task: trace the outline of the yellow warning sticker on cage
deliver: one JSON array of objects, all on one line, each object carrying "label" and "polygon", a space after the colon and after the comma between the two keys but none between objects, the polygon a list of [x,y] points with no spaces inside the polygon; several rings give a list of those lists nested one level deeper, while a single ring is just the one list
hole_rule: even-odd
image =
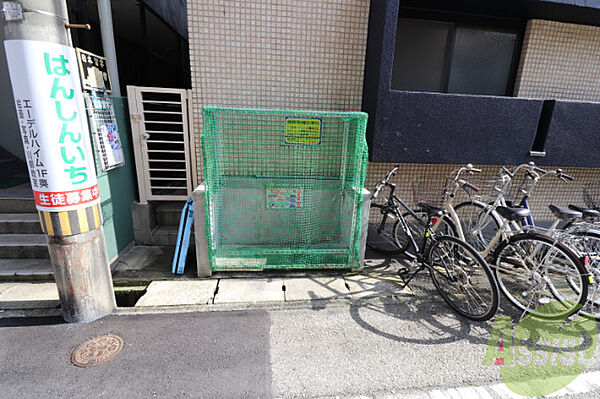
[{"label": "yellow warning sticker on cage", "polygon": [[293,118],[286,118],[286,136],[285,140],[287,144],[298,144],[313,145],[320,144],[321,138],[321,119]]},{"label": "yellow warning sticker on cage", "polygon": [[285,188],[267,187],[266,198],[267,208],[272,209],[297,209],[302,208],[303,195],[302,194],[302,189],[298,188]]}]

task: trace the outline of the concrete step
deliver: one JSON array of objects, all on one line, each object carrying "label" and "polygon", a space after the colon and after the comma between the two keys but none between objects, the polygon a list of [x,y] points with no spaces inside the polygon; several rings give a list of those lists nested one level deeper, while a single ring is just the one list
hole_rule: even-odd
[{"label": "concrete step", "polygon": [[41,227],[39,217],[37,213],[0,213],[0,234],[10,234],[14,233],[21,234],[43,234]]},{"label": "concrete step", "polygon": [[37,213],[37,212],[33,198],[29,197],[0,197],[0,213]]},{"label": "concrete step", "polygon": [[53,280],[53,267],[49,259],[0,259],[0,280],[20,280]]},{"label": "concrete step", "polygon": [[155,211],[156,222],[158,226],[179,226],[181,215],[182,210],[186,202],[165,202],[158,205]]},{"label": "concrete step", "polygon": [[42,234],[0,234],[0,258],[7,259],[19,259],[42,258],[49,258],[46,236]]},{"label": "concrete step", "polygon": [[211,280],[173,281],[154,281],[147,287],[146,292],[138,301],[134,307],[161,306],[192,305],[202,305],[211,304],[217,287],[218,281],[216,278]]},{"label": "concrete step", "polygon": [[[158,226],[153,230],[152,235],[152,245],[167,246],[176,246],[179,226]],[[194,246],[194,234],[192,230],[190,237],[190,246]]]}]

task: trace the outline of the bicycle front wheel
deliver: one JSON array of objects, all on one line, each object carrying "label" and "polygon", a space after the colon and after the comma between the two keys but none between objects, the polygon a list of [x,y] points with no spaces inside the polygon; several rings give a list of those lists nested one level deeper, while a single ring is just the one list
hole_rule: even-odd
[{"label": "bicycle front wheel", "polygon": [[371,203],[368,226],[367,239],[367,246],[378,252],[386,254],[397,254],[402,252],[407,248],[402,248],[396,240],[395,233],[399,220],[396,214],[385,209],[381,204]]},{"label": "bicycle front wheel", "polygon": [[457,215],[465,237],[464,238],[467,243],[474,247],[477,251],[481,252],[486,249],[499,230],[502,224],[500,219],[483,203],[478,201],[467,201],[456,206],[455,209]]},{"label": "bicycle front wheel", "polygon": [[460,314],[470,319],[478,321],[487,320],[494,316],[498,308],[499,298],[499,289],[490,269],[485,261],[475,249],[466,243],[454,237],[440,236],[435,239],[429,253],[430,275],[436,288],[448,305]]},{"label": "bicycle front wheel", "polygon": [[534,233],[524,233],[516,235],[505,241],[498,247],[493,262],[499,287],[508,300],[518,308],[535,316],[552,319],[559,318],[566,318],[580,309],[585,304],[588,294],[588,277],[585,267],[575,253],[552,237]]}]

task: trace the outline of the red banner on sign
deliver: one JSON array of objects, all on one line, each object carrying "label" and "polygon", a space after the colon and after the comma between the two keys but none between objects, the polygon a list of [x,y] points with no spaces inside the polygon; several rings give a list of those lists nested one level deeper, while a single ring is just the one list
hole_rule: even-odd
[{"label": "red banner on sign", "polygon": [[60,209],[61,208],[70,208],[76,206],[97,201],[99,198],[99,193],[98,186],[94,185],[83,189],[63,192],[45,192],[33,191],[36,205],[46,208]]}]

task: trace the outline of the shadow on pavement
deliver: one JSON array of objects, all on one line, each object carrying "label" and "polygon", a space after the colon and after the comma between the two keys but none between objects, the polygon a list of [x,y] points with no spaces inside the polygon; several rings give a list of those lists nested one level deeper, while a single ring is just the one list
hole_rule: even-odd
[{"label": "shadow on pavement", "polygon": [[63,324],[67,323],[59,316],[53,316],[51,317],[37,317],[27,318],[23,317],[5,318],[0,318],[0,328],[7,327],[20,327],[43,326],[49,326]]},{"label": "shadow on pavement", "polygon": [[[354,321],[363,328],[373,333],[395,341],[419,344],[432,345],[442,344],[464,340],[470,343],[481,344],[487,344],[493,324],[494,319],[484,322],[476,322],[463,317],[453,311],[445,302],[433,284],[427,270],[423,270],[408,284],[414,295],[400,300],[394,296],[378,301],[351,304],[350,313]],[[379,274],[383,279],[393,282],[399,282],[398,269],[405,267],[412,271],[416,267],[408,258],[400,256],[387,256],[368,250],[365,269]],[[501,315],[510,316],[515,324],[524,315],[500,295],[500,307],[496,316]],[[411,323],[414,327],[406,334],[391,330],[389,326],[399,322]],[[372,312],[390,317],[387,322],[382,322],[380,318],[368,316]]]}]

